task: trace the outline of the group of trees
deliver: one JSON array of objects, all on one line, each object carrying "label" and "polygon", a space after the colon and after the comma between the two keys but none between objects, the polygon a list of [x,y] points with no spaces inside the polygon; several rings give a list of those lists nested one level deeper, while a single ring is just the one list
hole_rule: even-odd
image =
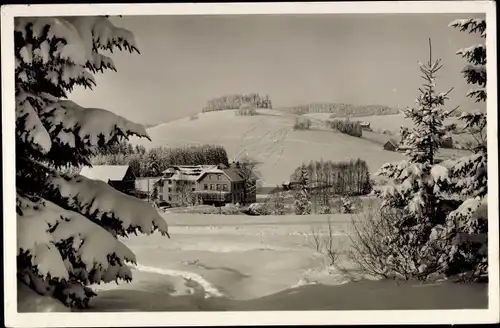
[{"label": "group of trees", "polygon": [[310,188],[316,187],[319,194],[327,193],[333,195],[351,196],[368,195],[372,190],[372,184],[370,177],[369,169],[367,164],[364,160],[358,159],[344,162],[322,161],[311,161],[298,167],[291,176],[291,181],[300,181],[306,170]]},{"label": "group of trees", "polygon": [[[382,214],[390,217],[390,224],[386,224],[385,236],[376,247],[383,250],[387,256],[380,269],[386,274],[425,280],[434,275],[457,275],[468,280],[478,280],[487,277],[488,266],[487,261],[487,157],[486,140],[478,139],[473,155],[437,164],[435,160],[446,129],[443,122],[452,112],[445,109],[445,103],[451,90],[447,92],[436,92],[436,74],[442,68],[441,61],[432,59],[432,50],[429,39],[430,52],[429,61],[419,66],[425,82],[419,90],[416,107],[406,110],[406,115],[413,120],[415,127],[407,132],[404,142],[409,146],[408,153],[409,161],[393,164],[385,164],[378,173],[391,179],[394,184],[377,194],[382,198]],[[486,49],[484,45],[477,45],[456,52],[470,63],[462,71],[468,83],[478,85],[466,95],[481,102],[486,100]],[[481,37],[485,37],[486,25],[484,19],[465,19],[454,21],[451,26],[470,33],[480,33]],[[467,128],[485,129],[486,125],[486,113],[463,113],[460,118]]]},{"label": "group of trees", "polygon": [[237,94],[227,95],[217,98],[209,100],[206,105],[202,110],[202,112],[220,111],[223,110],[239,109],[243,105],[248,104],[253,106],[257,108],[265,108],[272,109],[272,103],[268,95],[262,96],[257,93],[251,93],[249,94]]},{"label": "group of trees", "polygon": [[229,165],[229,162],[226,150],[221,146],[213,145],[208,145],[192,146],[177,148],[157,147],[146,150],[142,145],[133,146],[129,143],[124,141],[117,144],[112,147],[102,148],[99,154],[92,158],[92,164],[97,165],[129,165],[137,177],[149,177],[160,176],[164,170],[173,165],[218,165],[220,164]]},{"label": "group of trees", "polygon": [[359,121],[351,121],[347,119],[348,120],[329,120],[328,123],[329,123],[331,128],[339,131],[346,134],[357,137],[362,137],[362,127]]},{"label": "group of trees", "polygon": [[386,106],[372,105],[357,105],[341,103],[313,103],[284,108],[281,110],[301,115],[309,113],[331,113],[331,118],[337,118],[360,116],[385,115],[395,114],[399,113],[398,109],[392,108]]},{"label": "group of trees", "polygon": [[236,115],[239,116],[251,116],[258,115],[256,108],[249,104],[245,104],[241,106],[240,106],[236,112]]}]

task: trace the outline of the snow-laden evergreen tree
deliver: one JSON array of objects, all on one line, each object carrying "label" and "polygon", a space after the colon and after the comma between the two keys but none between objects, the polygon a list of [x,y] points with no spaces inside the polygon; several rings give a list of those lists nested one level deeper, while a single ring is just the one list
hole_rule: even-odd
[{"label": "snow-laden evergreen tree", "polygon": [[388,262],[391,266],[390,270],[406,278],[426,279],[430,275],[439,271],[441,255],[430,242],[432,230],[438,225],[443,224],[447,213],[442,213],[443,208],[441,204],[445,199],[448,180],[448,171],[446,167],[439,165],[435,165],[435,159],[445,132],[444,120],[450,115],[450,111],[445,110],[444,105],[450,91],[443,93],[437,93],[435,83],[436,75],[442,66],[439,59],[433,61],[431,43],[429,38],[430,57],[428,62],[419,66],[425,83],[419,90],[419,94],[416,100],[416,107],[405,110],[405,114],[414,122],[415,127],[407,132],[404,142],[410,149],[406,152],[410,159],[397,164],[385,164],[377,173],[392,180],[392,184],[381,193],[383,210],[395,210],[399,214],[393,217],[399,219],[394,223],[392,233],[386,237],[386,247],[393,253]]},{"label": "snow-laden evergreen tree", "polygon": [[95,283],[131,280],[132,275],[127,263],[134,263],[136,259],[132,251],[117,239],[132,233],[152,233],[157,230],[167,235],[167,224],[149,204],[134,197],[123,194],[102,181],[92,180],[79,175],[67,176],[58,173],[58,168],[71,166],[90,165],[90,159],[97,151],[132,135],[149,138],[143,126],[131,122],[106,110],[95,108],[85,108],[67,99],[67,94],[77,86],[90,87],[95,85],[94,74],[108,70],[117,71],[112,60],[103,51],[123,50],[138,52],[132,32],[115,26],[105,17],[23,17],[15,19],[15,100],[16,122],[17,257],[18,284],[24,284],[40,294],[54,297],[69,307],[86,307],[94,293],[88,286]]},{"label": "snow-laden evergreen tree", "polygon": [[302,165],[298,181],[300,188],[299,190],[295,192],[294,202],[295,212],[298,215],[304,215],[311,214],[312,208],[311,199],[309,189],[310,180],[309,179],[309,173],[307,167],[304,165]]},{"label": "snow-laden evergreen tree", "polygon": [[[463,203],[447,217],[445,224],[436,228],[434,233],[436,240],[440,240],[447,253],[444,269],[448,275],[461,274],[467,279],[472,280],[486,278],[488,269],[487,254],[488,213],[487,208],[487,176],[486,113],[475,110],[475,112],[463,112],[460,119],[476,141],[472,148],[473,154],[449,162],[451,189],[460,195]],[[479,102],[485,102],[487,97],[486,84],[486,46],[482,44],[477,44],[456,52],[468,62],[462,72],[467,82],[476,86],[465,95]],[[481,38],[486,38],[486,24],[485,19],[472,18],[470,19],[461,19],[453,21],[450,26],[458,29],[463,32],[479,34]]]}]

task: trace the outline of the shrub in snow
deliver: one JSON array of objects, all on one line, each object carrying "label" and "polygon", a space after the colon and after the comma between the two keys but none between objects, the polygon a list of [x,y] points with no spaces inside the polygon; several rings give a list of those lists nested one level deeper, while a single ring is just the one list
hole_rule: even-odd
[{"label": "shrub in snow", "polygon": [[318,211],[318,214],[332,214],[332,210],[330,206],[328,205],[324,205],[320,206],[320,207]]},{"label": "shrub in snow", "polygon": [[234,204],[227,203],[222,209],[222,214],[229,215],[239,214],[241,210],[240,210],[239,206],[237,206]]},{"label": "shrub in snow", "polygon": [[311,124],[311,120],[307,118],[301,117],[299,117],[295,119],[295,122],[293,128],[296,130],[306,130],[310,129]]},{"label": "shrub in snow", "polygon": [[285,201],[284,195],[283,192],[277,192],[267,197],[265,202],[263,206],[265,207],[265,212],[269,214],[270,215],[282,215],[286,214]]},{"label": "shrub in snow", "polygon": [[350,197],[341,197],[341,213],[348,214],[354,213],[356,210],[356,209]]},{"label": "shrub in snow", "polygon": [[251,215],[259,216],[262,215],[268,215],[269,213],[267,207],[260,203],[253,203],[249,205],[248,212]]},{"label": "shrub in snow", "polygon": [[357,137],[361,137],[362,135],[362,128],[360,123],[358,122],[353,122],[348,119],[346,120],[334,120],[330,121],[330,126],[331,128],[339,131],[346,134]]},{"label": "shrub in snow", "polygon": [[[18,283],[24,284],[39,294],[57,299],[69,307],[86,307],[94,293],[88,286],[97,283],[131,279],[132,275],[127,263],[135,263],[135,256],[117,237],[139,232],[149,234],[156,230],[167,235],[167,224],[148,203],[119,192],[104,182],[88,179],[77,174],[65,175],[64,167],[90,165],[90,159],[99,149],[116,143],[133,135],[148,138],[145,128],[103,109],[86,108],[66,99],[67,93],[79,86],[90,87],[96,84],[92,73],[116,70],[111,58],[101,53],[104,50],[122,49],[132,52],[137,51],[133,36],[129,31],[116,27],[106,17],[23,17],[15,19],[15,71],[16,155],[17,265]],[[22,305],[27,300],[19,300]]]}]

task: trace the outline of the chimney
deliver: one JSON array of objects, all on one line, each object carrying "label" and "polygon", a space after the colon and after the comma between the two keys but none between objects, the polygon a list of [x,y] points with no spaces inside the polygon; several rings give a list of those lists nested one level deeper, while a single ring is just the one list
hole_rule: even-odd
[{"label": "chimney", "polygon": [[239,168],[240,168],[240,163],[238,162],[240,161],[236,162],[236,167]]}]

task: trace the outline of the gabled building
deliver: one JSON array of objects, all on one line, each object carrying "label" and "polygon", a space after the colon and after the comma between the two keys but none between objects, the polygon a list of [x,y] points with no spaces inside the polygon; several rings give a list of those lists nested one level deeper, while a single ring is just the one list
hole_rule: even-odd
[{"label": "gabled building", "polygon": [[398,147],[397,143],[392,140],[388,140],[383,146],[384,151],[385,150],[391,151],[395,151],[399,148]]},{"label": "gabled building", "polygon": [[173,166],[163,172],[164,175],[161,181],[160,190],[161,199],[171,204],[176,204],[183,205],[193,203],[198,203],[222,205],[228,203],[249,203],[256,202],[256,183],[257,179],[255,175],[243,169],[238,163],[229,166],[221,165]]},{"label": "gabled building", "polygon": [[441,147],[444,148],[453,148],[453,140],[451,136],[449,135],[445,136],[444,136],[441,143]]},{"label": "gabled building", "polygon": [[116,189],[122,192],[129,194],[135,190],[135,186],[136,178],[129,165],[96,165],[92,167],[83,167],[79,174],[90,179],[99,180],[103,181],[107,183]]},{"label": "gabled building", "polygon": [[372,131],[371,126],[369,122],[360,122],[360,125],[362,129],[368,131]]}]

